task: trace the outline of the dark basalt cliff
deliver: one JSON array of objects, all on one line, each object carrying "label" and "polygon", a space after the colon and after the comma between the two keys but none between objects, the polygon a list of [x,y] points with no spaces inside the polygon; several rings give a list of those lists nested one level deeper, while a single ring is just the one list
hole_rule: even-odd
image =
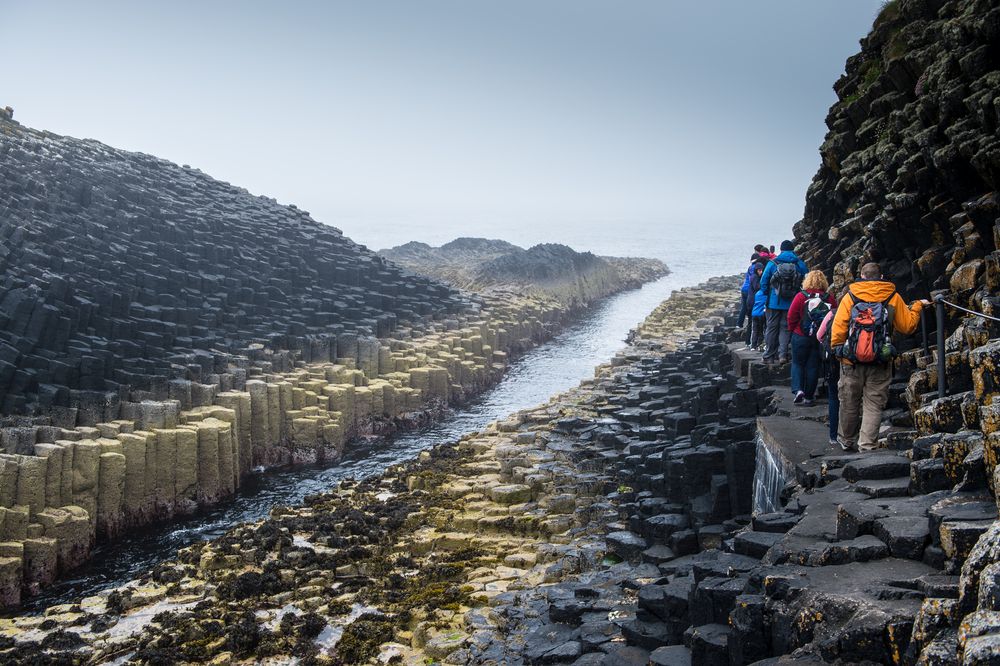
[{"label": "dark basalt cliff", "polygon": [[908,297],[926,297],[932,290],[947,290],[963,301],[994,314],[1000,313],[1000,302],[992,296],[1000,285],[1000,256],[997,252],[1000,178],[1000,70],[1000,5],[995,1],[892,0],[883,7],[870,34],[861,41],[861,51],[847,60],[846,73],[833,85],[839,99],[826,118],[829,131],[820,149],[823,163],[808,190],[804,217],[794,229],[806,262],[833,272],[838,286],[855,278],[862,262],[881,261],[884,271]]},{"label": "dark basalt cliff", "polygon": [[55,413],[57,423],[68,427],[100,418],[107,402],[168,398],[171,379],[205,381],[232,366],[246,366],[236,355],[266,359],[274,372],[289,369],[294,359],[323,362],[338,358],[337,337],[348,346],[360,335],[385,335],[403,320],[418,325],[423,318],[464,309],[464,302],[452,289],[430,280],[409,275],[304,212],[213,179],[199,171],[144,154],[126,152],[98,143],[32,130],[3,117],[0,128],[0,414]]}]

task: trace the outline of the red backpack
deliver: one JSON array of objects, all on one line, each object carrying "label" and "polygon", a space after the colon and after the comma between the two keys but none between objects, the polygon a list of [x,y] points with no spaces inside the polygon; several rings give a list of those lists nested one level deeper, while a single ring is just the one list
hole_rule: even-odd
[{"label": "red backpack", "polygon": [[896,356],[896,350],[891,341],[891,325],[893,314],[889,303],[895,295],[895,291],[883,302],[871,302],[861,301],[848,288],[848,292],[854,304],[851,308],[847,339],[839,355],[855,364],[878,364],[890,362]]}]

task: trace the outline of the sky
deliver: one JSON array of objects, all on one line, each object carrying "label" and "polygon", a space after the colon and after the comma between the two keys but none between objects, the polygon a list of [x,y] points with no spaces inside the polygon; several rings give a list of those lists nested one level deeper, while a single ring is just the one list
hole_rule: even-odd
[{"label": "sky", "polygon": [[523,244],[546,241],[607,246],[626,236],[631,248],[658,232],[657,242],[676,243],[706,233],[728,238],[740,231],[778,240],[802,214],[806,189],[818,166],[827,110],[836,99],[831,87],[878,12],[879,0],[637,1],[549,0],[489,2],[458,0],[323,2],[105,2],[0,0],[0,38],[6,62],[0,74],[0,106],[11,105],[17,120],[29,126],[156,155],[301,208],[373,249],[416,239],[438,244],[458,235],[499,237]]}]

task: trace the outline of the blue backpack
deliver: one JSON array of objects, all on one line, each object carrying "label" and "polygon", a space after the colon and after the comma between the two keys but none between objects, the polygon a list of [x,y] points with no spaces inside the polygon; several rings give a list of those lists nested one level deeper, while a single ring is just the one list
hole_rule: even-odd
[{"label": "blue backpack", "polygon": [[767,296],[762,289],[756,293],[752,310],[752,316],[757,317],[765,316]]}]

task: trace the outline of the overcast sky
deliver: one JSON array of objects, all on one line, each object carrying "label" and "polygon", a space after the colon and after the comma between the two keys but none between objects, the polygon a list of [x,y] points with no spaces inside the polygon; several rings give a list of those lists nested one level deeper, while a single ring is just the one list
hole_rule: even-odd
[{"label": "overcast sky", "polygon": [[161,156],[300,207],[363,242],[379,246],[389,232],[437,240],[432,228],[469,230],[468,235],[503,236],[504,223],[543,235],[547,225],[640,224],[668,221],[715,229],[764,224],[786,229],[801,216],[806,186],[817,168],[826,112],[835,99],[831,87],[878,12],[878,0],[814,0],[598,2],[582,0],[283,2],[65,2],[0,0],[0,42],[3,46],[0,104],[15,107],[15,118],[27,125]]}]

